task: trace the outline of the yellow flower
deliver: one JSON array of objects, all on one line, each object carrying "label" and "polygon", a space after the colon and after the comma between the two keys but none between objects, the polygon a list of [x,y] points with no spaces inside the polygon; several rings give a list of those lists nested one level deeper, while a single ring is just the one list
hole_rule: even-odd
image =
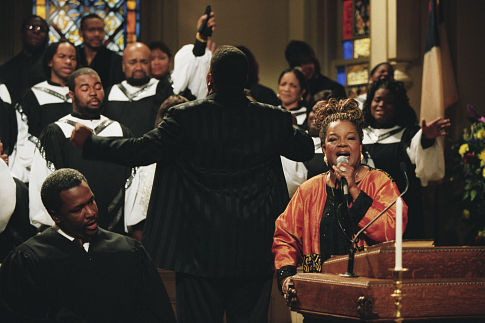
[{"label": "yellow flower", "polygon": [[485,179],[485,168],[483,168],[482,171],[482,175]]},{"label": "yellow flower", "polygon": [[483,167],[485,164],[485,149],[483,149],[478,156],[481,161],[480,165]]},{"label": "yellow flower", "polygon": [[468,209],[464,209],[462,213],[464,218],[467,219],[469,219],[470,215],[470,211]]},{"label": "yellow flower", "polygon": [[459,149],[459,154],[463,157],[465,153],[469,151],[469,147],[468,144],[464,143],[466,144],[462,144]]},{"label": "yellow flower", "polygon": [[485,138],[485,129],[481,129],[475,134],[477,135],[475,135],[477,139],[480,139]]}]

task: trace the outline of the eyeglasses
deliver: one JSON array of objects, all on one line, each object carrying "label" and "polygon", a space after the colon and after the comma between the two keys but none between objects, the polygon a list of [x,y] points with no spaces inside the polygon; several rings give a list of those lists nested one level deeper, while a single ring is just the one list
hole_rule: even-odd
[{"label": "eyeglasses", "polygon": [[46,32],[47,30],[48,29],[44,26],[38,25],[27,25],[25,26],[26,30],[28,30],[34,32]]}]

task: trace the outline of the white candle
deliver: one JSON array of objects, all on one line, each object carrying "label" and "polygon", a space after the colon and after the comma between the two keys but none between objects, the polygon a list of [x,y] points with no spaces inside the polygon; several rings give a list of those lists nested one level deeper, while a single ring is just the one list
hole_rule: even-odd
[{"label": "white candle", "polygon": [[401,197],[399,197],[396,202],[396,223],[395,246],[395,270],[402,270],[402,201]]}]

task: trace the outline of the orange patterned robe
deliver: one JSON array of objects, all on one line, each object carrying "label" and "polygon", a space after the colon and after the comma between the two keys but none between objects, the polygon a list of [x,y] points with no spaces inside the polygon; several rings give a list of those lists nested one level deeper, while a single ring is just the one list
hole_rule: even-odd
[{"label": "orange patterned robe", "polygon": [[[322,174],[308,180],[299,187],[285,210],[276,221],[273,242],[273,252],[275,259],[275,269],[279,270],[288,266],[293,269],[289,272],[296,272],[296,266],[303,265],[304,272],[321,272],[322,261],[320,255],[320,226],[327,196],[325,179],[327,174]],[[396,184],[384,172],[374,169],[369,171],[366,175],[357,185],[362,191],[360,195],[350,206],[350,212],[362,212],[357,225],[359,229],[363,227],[395,200],[400,194]],[[387,241],[395,239],[395,223],[396,209],[395,204],[366,230],[359,244],[363,245]],[[403,230],[407,222],[407,205],[403,204]],[[360,203],[365,199],[368,203]]]}]

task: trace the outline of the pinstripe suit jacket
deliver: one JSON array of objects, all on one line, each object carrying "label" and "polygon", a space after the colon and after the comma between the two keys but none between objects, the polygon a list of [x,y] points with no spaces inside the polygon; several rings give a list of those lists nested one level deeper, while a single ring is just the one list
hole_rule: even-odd
[{"label": "pinstripe suit jacket", "polygon": [[249,102],[242,92],[214,94],[205,99],[186,103],[172,108],[159,127],[138,138],[126,139],[111,139],[92,136],[85,143],[83,153],[86,158],[109,160],[127,165],[147,165],[157,161],[157,168],[144,233],[143,244],[160,267],[205,277],[258,276],[270,274],[273,270],[271,248],[275,220],[284,209],[289,200],[279,155],[302,162],[313,157],[313,142],[309,136],[292,125],[291,113],[273,106]]}]

